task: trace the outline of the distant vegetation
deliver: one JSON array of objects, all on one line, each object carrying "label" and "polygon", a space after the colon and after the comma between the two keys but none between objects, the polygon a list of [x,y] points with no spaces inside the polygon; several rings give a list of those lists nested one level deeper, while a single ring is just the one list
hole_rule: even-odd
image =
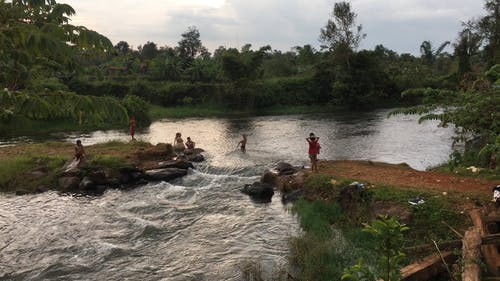
[{"label": "distant vegetation", "polygon": [[[286,52],[273,49],[270,45],[254,48],[248,43],[240,49],[219,47],[212,54],[203,46],[198,28],[191,26],[182,34],[177,46],[161,46],[149,41],[133,50],[125,40],[114,45],[104,36],[83,26],[74,26],[68,23],[75,12],[71,6],[51,0],[0,1],[0,131],[3,135],[24,133],[20,128],[31,127],[34,121],[58,125],[58,129],[92,129],[112,126],[124,128],[130,115],[136,116],[139,124],[145,124],[151,119],[150,109],[153,104],[158,118],[159,107],[182,108],[172,115],[184,116],[194,109],[193,114],[219,114],[221,108],[235,112],[255,113],[268,112],[282,108],[344,108],[360,110],[383,106],[418,106],[394,113],[431,113],[423,119],[440,119],[444,125],[450,123],[458,125],[463,140],[479,137],[481,141],[476,153],[481,152],[483,161],[473,157],[475,164],[490,165],[500,146],[499,131],[500,46],[499,1],[485,1],[486,16],[465,23],[454,41],[444,38],[442,42],[423,41],[420,47],[421,55],[399,54],[379,44],[372,50],[358,50],[358,45],[365,36],[350,3],[335,2],[331,16],[323,27],[318,27],[321,49],[317,50],[310,45],[295,46]],[[449,53],[444,50],[449,45],[455,52]]]}]

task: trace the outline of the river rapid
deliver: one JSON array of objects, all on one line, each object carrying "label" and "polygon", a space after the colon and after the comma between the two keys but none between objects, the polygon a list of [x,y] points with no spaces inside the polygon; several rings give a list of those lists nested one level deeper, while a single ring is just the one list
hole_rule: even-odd
[{"label": "river rapid", "polygon": [[[138,132],[137,138],[153,143],[172,143],[176,132],[181,132],[184,139],[189,135],[204,150],[206,161],[198,164],[186,177],[170,182],[151,183],[129,191],[112,190],[99,197],[63,196],[53,192],[35,195],[19,196],[0,194],[0,280],[242,280],[242,269],[249,263],[258,265],[267,277],[286,265],[289,249],[288,238],[300,232],[296,217],[280,201],[279,194],[275,194],[271,203],[257,204],[238,191],[242,186],[258,180],[263,172],[283,161],[296,165],[308,165],[306,136],[311,132],[320,137],[321,149],[320,159],[363,159],[393,163],[406,163],[419,170],[445,162],[451,152],[453,129],[438,128],[436,122],[428,122],[418,125],[416,116],[398,116],[387,119],[388,109],[373,112],[309,115],[275,116],[223,119],[219,118],[161,120]],[[125,131],[100,131],[89,134],[51,135],[52,139],[81,140],[84,145],[118,139],[126,141],[130,138]],[[243,153],[236,148],[242,134],[248,134],[247,152]],[[13,144],[14,140],[1,140],[0,145]]]}]

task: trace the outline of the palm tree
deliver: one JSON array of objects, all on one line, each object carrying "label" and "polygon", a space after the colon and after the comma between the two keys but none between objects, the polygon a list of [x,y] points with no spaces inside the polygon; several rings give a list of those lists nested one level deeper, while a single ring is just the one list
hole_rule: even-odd
[{"label": "palm tree", "polygon": [[450,44],[450,41],[446,41],[441,44],[437,49],[433,49],[432,44],[430,41],[423,41],[421,45],[420,46],[420,51],[423,59],[425,60],[427,64],[431,65],[435,62],[438,57],[442,55],[442,52],[446,46]]}]

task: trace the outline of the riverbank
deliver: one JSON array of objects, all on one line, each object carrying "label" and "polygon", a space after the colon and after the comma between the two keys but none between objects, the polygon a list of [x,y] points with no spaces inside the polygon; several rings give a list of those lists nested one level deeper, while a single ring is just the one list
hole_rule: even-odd
[{"label": "riverbank", "polygon": [[[454,174],[429,171],[417,171],[404,164],[394,164],[366,161],[340,160],[342,161],[319,161],[319,173],[306,172],[298,176],[285,176],[284,180],[279,180],[281,190],[287,194],[294,194],[297,188],[301,189],[302,198],[294,203],[293,209],[298,215],[299,221],[304,233],[291,239],[292,257],[292,267],[297,269],[294,275],[298,280],[340,280],[346,269],[357,264],[361,258],[363,266],[376,267],[382,254],[377,250],[378,239],[362,229],[382,216],[392,217],[409,228],[401,238],[399,251],[403,252],[401,266],[410,264],[416,260],[435,253],[437,247],[442,251],[457,251],[461,248],[453,248],[448,245],[460,245],[461,236],[473,224],[468,213],[473,210],[479,209],[486,214],[495,210],[492,200],[492,188],[499,182],[483,179],[477,176],[469,177]],[[450,266],[451,275],[459,276],[461,268],[459,263]],[[439,280],[447,280],[451,277],[444,271]],[[433,245],[434,240],[436,247],[423,247],[422,245]],[[384,223],[378,222],[379,227]]]}]

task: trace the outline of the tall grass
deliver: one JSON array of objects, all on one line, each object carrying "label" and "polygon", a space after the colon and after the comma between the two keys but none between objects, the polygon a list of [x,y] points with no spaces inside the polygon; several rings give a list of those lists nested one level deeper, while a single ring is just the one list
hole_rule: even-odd
[{"label": "tall grass", "polygon": [[[461,208],[464,203],[485,200],[468,194],[435,192],[416,189],[401,188],[390,186],[377,186],[368,190],[371,196],[361,207],[362,212],[353,212],[349,210],[342,210],[337,202],[330,195],[327,202],[320,199],[311,201],[303,199],[294,203],[293,211],[298,215],[299,223],[304,231],[300,236],[292,238],[291,243],[292,252],[291,263],[299,269],[299,280],[339,280],[345,268],[357,263],[359,258],[363,258],[363,264],[374,265],[380,255],[374,251],[374,236],[362,231],[360,222],[369,223],[380,210],[374,210],[372,204],[376,202],[389,209],[405,211],[408,215],[403,222],[411,229],[405,233],[405,246],[432,243],[431,240],[442,241],[457,239],[456,235],[446,224],[450,225],[459,230],[464,230],[471,224],[468,216]],[[339,191],[341,187],[346,185],[352,180],[337,181],[339,184],[332,184],[331,177],[323,175],[311,175],[306,179],[305,186],[306,193],[311,192],[321,194],[325,192],[334,193]],[[408,203],[409,199],[419,196],[425,200],[424,204],[414,206]],[[408,253],[408,262],[418,254],[430,254],[428,253]]]},{"label": "tall grass", "polygon": [[314,201],[300,200],[294,204],[294,211],[298,213],[300,225],[305,232],[300,236],[292,239],[292,261],[299,269],[299,280],[339,280],[345,268],[351,265],[357,261],[359,257],[364,257],[365,260],[369,260],[375,254],[364,247],[367,239],[365,234],[360,231],[348,230],[342,229],[342,223],[346,218],[340,207],[337,203],[331,203],[320,201]]}]

